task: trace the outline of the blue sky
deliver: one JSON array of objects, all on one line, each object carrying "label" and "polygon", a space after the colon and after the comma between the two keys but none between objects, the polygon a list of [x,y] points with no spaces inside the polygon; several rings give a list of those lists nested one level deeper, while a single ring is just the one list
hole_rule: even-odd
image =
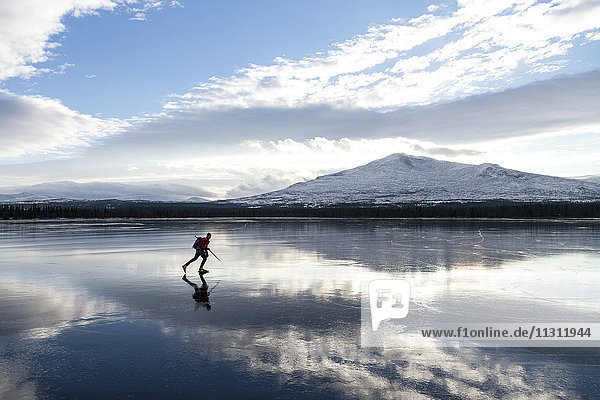
[{"label": "blue sky", "polygon": [[10,91],[21,94],[36,94],[59,99],[67,106],[84,113],[108,117],[127,118],[137,114],[159,112],[167,95],[174,93],[182,93],[213,76],[230,76],[236,69],[253,64],[269,65],[277,56],[297,59],[326,50],[331,43],[342,41],[366,30],[371,26],[388,22],[392,16],[408,18],[422,14],[430,3],[419,1],[401,2],[389,0],[373,2],[365,1],[311,1],[300,2],[264,1],[189,1],[147,12],[144,21],[132,20],[132,14],[119,9],[103,12],[99,15],[77,18],[68,15],[62,19],[67,28],[54,38],[61,45],[50,60],[37,66],[57,70],[66,65],[65,73],[50,76],[46,74],[26,79],[15,77],[3,83]]},{"label": "blue sky", "polygon": [[255,194],[401,152],[469,163],[491,162],[530,172],[564,176],[600,174],[600,56],[600,3],[595,0],[536,1],[460,0],[456,2],[388,1],[309,1],[298,3],[275,1],[228,1],[222,2],[135,0],[30,0],[0,4],[0,188],[57,181],[94,182],[164,182],[192,184],[204,197],[219,198]]}]

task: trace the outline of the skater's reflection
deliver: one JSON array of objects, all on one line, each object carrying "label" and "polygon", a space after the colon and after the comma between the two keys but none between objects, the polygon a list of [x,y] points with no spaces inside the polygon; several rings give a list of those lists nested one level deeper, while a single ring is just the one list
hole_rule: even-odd
[{"label": "skater's reflection", "polygon": [[201,306],[205,308],[209,312],[211,309],[210,301],[209,297],[210,293],[208,290],[208,285],[202,274],[200,276],[202,283],[201,287],[195,283],[187,279],[187,277],[184,273],[182,279],[194,288],[194,293],[192,297],[196,302],[196,310]]}]

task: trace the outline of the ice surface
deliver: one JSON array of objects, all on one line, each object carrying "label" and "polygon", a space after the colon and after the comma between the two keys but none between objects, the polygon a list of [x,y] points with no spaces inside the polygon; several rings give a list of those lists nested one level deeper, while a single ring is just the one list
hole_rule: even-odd
[{"label": "ice surface", "polygon": [[[598,318],[600,278],[600,226],[599,222],[505,221],[421,221],[228,220],[69,222],[0,222],[0,396],[111,397],[132,395],[151,397],[191,397],[201,391],[204,397],[287,398],[307,397],[399,398],[491,398],[508,397],[589,398],[597,393],[599,349],[464,349],[372,350],[359,347],[361,281],[401,277],[411,281],[416,307],[440,313],[449,305],[464,304],[451,310],[460,314],[502,300],[508,314],[515,315],[523,304],[534,310],[551,310],[558,318],[567,314]],[[193,235],[212,232],[211,248],[224,261],[208,260],[211,311],[207,311],[192,298],[195,289],[181,279],[181,265],[193,255]],[[189,280],[201,286],[194,262],[189,268]]]}]

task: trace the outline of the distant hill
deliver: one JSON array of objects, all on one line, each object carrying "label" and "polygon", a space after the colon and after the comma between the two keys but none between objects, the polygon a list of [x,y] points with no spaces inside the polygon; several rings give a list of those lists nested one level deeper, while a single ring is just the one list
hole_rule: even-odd
[{"label": "distant hill", "polygon": [[166,183],[119,183],[101,182],[79,183],[67,181],[45,183],[24,187],[16,193],[0,194],[0,202],[44,201],[61,199],[80,200],[98,200],[107,199],[130,200],[168,201],[207,202],[204,198],[192,195],[200,193],[198,188],[186,185]]},{"label": "distant hill", "polygon": [[294,184],[285,189],[254,196],[215,202],[210,202],[202,197],[206,192],[194,186],[163,182],[125,183],[93,182],[81,183],[67,181],[46,183],[24,187],[20,191],[6,194],[0,194],[0,203],[29,202],[44,202],[66,200],[98,200],[113,199],[125,201],[204,203],[208,206],[236,205],[247,206],[285,206],[322,207],[344,205],[384,205],[408,203],[471,202],[495,201],[532,202],[560,201],[565,202],[600,201],[600,183],[597,176],[571,179],[527,173],[502,167],[495,164],[472,165],[401,154],[394,154],[359,167],[319,177],[313,180]]},{"label": "distant hill", "polygon": [[319,177],[313,180],[294,184],[285,189],[254,196],[235,199],[230,202],[251,206],[286,205],[329,206],[339,204],[376,204],[380,205],[401,203],[475,201],[502,200],[524,202],[565,201],[600,201],[600,184],[587,181],[527,173],[505,168],[495,164],[471,165],[402,154],[393,154],[359,167]]},{"label": "distant hill", "polygon": [[574,177],[571,179],[578,179],[587,181],[600,184],[600,175],[585,175],[587,176],[582,176]]}]

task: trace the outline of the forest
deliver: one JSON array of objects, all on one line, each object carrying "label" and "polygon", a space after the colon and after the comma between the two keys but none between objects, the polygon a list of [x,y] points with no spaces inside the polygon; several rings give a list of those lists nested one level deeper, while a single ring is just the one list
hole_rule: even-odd
[{"label": "forest", "polygon": [[0,205],[0,219],[96,219],[119,218],[181,218],[236,217],[296,217],[319,218],[516,218],[520,219],[535,218],[600,218],[600,202],[543,202],[529,203],[498,201],[476,202],[418,203],[385,205],[355,204],[344,204],[326,207],[311,207],[300,205],[251,207],[239,204],[224,202],[197,203],[105,200],[93,201],[66,201],[7,204]]}]

